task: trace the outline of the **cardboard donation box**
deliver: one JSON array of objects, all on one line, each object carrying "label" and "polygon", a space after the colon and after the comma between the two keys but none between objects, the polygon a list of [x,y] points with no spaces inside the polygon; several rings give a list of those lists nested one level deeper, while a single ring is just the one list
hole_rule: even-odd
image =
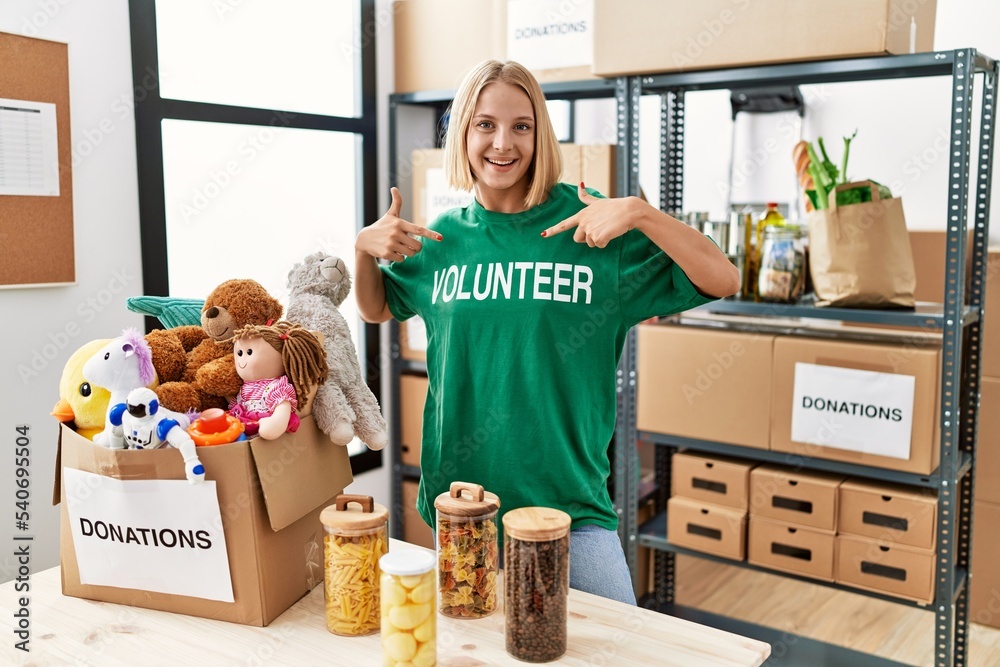
[{"label": "cardboard donation box", "polygon": [[1000,629],[1000,567],[997,567],[997,555],[1000,551],[1000,505],[977,501],[973,505],[973,533],[971,563],[971,580],[969,586],[969,603],[968,620]]},{"label": "cardboard donation box", "polygon": [[982,361],[982,375],[994,378],[1000,378],[1000,248],[990,248],[987,259],[987,276],[985,288],[984,308],[986,315],[984,323],[982,347],[983,352]]},{"label": "cardboard donation box", "polygon": [[335,445],[316,427],[312,415],[305,415],[298,430],[271,441],[259,439],[197,448],[207,474],[204,483],[188,485],[180,452],[172,448],[113,451],[93,444],[65,425],[61,426],[54,503],[61,502],[61,563],[64,595],[161,610],[264,627],[323,580],[323,530],[318,514],[353,480],[347,448]]},{"label": "cardboard donation box", "polygon": [[922,549],[936,549],[937,500],[930,490],[924,490],[898,485],[857,480],[849,480],[840,486],[840,512],[838,522],[838,533],[866,537]]},{"label": "cardboard donation box", "polygon": [[402,497],[404,522],[403,531],[403,538],[406,542],[430,549],[434,549],[434,540],[433,529],[423,521],[416,508],[418,493],[418,482],[414,480],[405,480],[402,484]]},{"label": "cardboard donation box", "polygon": [[413,169],[413,197],[412,222],[425,228],[442,213],[450,209],[464,207],[473,201],[474,197],[471,192],[454,189],[448,184],[443,167],[444,153],[443,148],[415,149],[411,154],[411,161]]},{"label": "cardboard donation box", "polygon": [[593,78],[595,0],[461,0],[398,0],[391,5],[394,19],[395,92],[456,89],[465,74],[480,62],[487,59],[514,60],[528,68],[541,83]]},{"label": "cardboard donation box", "polygon": [[775,466],[764,465],[751,471],[750,502],[750,515],[790,524],[808,527],[818,531],[833,534],[837,527],[837,514],[838,488],[845,477],[838,475],[815,472],[801,472]]},{"label": "cardboard donation box", "polygon": [[772,388],[772,351],[775,335],[712,330],[688,326],[656,325],[639,325],[638,330],[638,380],[637,425],[639,430],[763,449],[767,449],[770,435]]},{"label": "cardboard donation box", "polygon": [[667,524],[667,540],[672,544],[736,560],[743,560],[745,556],[746,536],[746,511],[704,503],[680,497],[671,497],[668,501]]},{"label": "cardboard donation box", "polygon": [[422,376],[404,375],[400,377],[400,462],[406,465],[419,467],[422,437],[422,424],[424,407],[428,388],[428,379]]},{"label": "cardboard donation box", "polygon": [[399,335],[400,357],[405,360],[426,362],[427,338],[425,322],[418,316],[414,316],[399,324]]},{"label": "cardboard donation box", "polygon": [[761,518],[751,514],[749,524],[748,549],[748,561],[752,564],[828,581],[834,581],[835,538],[834,534]]},{"label": "cardboard donation box", "polygon": [[[988,377],[983,376],[981,380],[978,422],[978,438],[976,454],[975,479],[975,501],[994,503],[1000,505],[1000,443],[996,437],[1000,432],[1000,378]],[[1000,331],[1000,308],[994,326]]]},{"label": "cardboard donation box", "polygon": [[771,0],[767,2],[743,2],[735,0],[704,0],[698,3],[679,0],[634,0],[627,3],[597,2],[595,6],[594,72],[602,76],[692,70],[753,64],[929,51],[933,49],[936,1],[876,0],[844,0],[834,3],[802,2],[798,0]]},{"label": "cardboard donation box", "polygon": [[931,602],[934,598],[936,553],[932,550],[914,548],[877,540],[846,535],[837,535],[837,561],[835,578],[838,583],[921,602]]},{"label": "cardboard donation box", "polygon": [[801,456],[835,460],[920,474],[931,474],[939,466],[939,396],[940,348],[936,346],[920,346],[911,342],[875,343],[796,337],[779,337],[774,345],[774,390],[771,426],[771,449]]},{"label": "cardboard donation box", "polygon": [[680,496],[694,500],[746,510],[748,505],[750,472],[754,463],[735,459],[677,451],[672,457],[671,496]]},{"label": "cardboard donation box", "polygon": [[[491,0],[398,0],[392,4],[392,14],[394,22],[395,92],[456,89],[465,73],[483,59],[496,58],[501,51],[501,33],[495,27],[501,19],[504,7]],[[462,26],[451,30],[449,26]],[[446,30],[447,38],[441,38]]]}]

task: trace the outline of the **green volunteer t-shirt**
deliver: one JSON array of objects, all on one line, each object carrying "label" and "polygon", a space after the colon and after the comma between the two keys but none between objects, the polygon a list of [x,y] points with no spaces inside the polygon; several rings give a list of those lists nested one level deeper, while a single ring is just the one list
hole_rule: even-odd
[{"label": "green volunteer t-shirt", "polygon": [[520,214],[489,212],[477,202],[444,213],[429,226],[444,237],[440,242],[424,239],[421,252],[411,258],[382,267],[389,310],[400,321],[419,314],[426,323],[429,389],[424,410],[418,512],[434,527],[434,499],[454,481],[477,483],[500,497],[502,513],[522,506],[544,506],[567,511],[573,528],[592,523],[615,531],[618,523],[606,485],[610,472],[608,449],[616,424],[616,370],[628,329],[649,317],[676,313],[712,300],[698,293],[682,270],[641,232],[632,230],[600,250],[574,241],[572,230],[544,239],[540,232],[583,209],[574,186],[557,184],[545,202]]}]

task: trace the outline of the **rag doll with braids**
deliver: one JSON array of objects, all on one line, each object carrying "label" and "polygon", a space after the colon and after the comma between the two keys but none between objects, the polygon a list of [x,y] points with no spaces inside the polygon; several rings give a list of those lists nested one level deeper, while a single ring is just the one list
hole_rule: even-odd
[{"label": "rag doll with braids", "polygon": [[298,398],[306,396],[311,388],[327,380],[328,369],[324,348],[315,335],[298,324],[279,322],[272,325],[248,325],[234,333],[234,359],[237,373],[244,382],[239,393],[229,406],[229,412],[243,422],[247,437],[259,436],[268,440],[276,439],[286,432],[296,432],[300,422],[295,412],[298,406]]}]

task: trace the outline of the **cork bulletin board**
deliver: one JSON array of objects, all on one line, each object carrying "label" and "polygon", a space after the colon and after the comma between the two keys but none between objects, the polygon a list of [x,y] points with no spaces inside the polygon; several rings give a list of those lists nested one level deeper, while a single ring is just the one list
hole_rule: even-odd
[{"label": "cork bulletin board", "polygon": [[[74,230],[72,192],[68,56],[66,44],[0,32],[0,99],[22,101],[27,104],[7,103],[3,117],[8,122],[7,143],[3,142],[3,126],[0,124],[0,169],[5,165],[3,151],[7,151],[7,174],[13,173],[9,166],[16,161],[18,170],[24,171],[23,145],[11,148],[11,137],[22,125],[19,118],[33,115],[17,108],[39,103],[55,105],[55,132],[58,175],[54,173],[55,166],[48,170],[53,188],[58,182],[58,196],[47,196],[0,193],[0,288],[32,287],[75,282]],[[10,118],[18,119],[15,124],[10,124]]]}]

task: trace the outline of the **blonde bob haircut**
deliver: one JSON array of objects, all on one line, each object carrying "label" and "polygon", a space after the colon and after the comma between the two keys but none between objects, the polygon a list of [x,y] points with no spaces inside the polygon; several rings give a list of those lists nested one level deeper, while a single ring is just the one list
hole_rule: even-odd
[{"label": "blonde bob haircut", "polygon": [[469,162],[467,137],[481,90],[491,83],[500,82],[518,86],[524,90],[531,101],[535,122],[535,142],[532,162],[527,172],[529,186],[525,201],[526,208],[531,208],[543,202],[551,189],[559,180],[562,170],[562,157],[547,109],[544,96],[535,78],[525,67],[514,61],[485,60],[469,72],[462,82],[450,107],[450,116],[444,145],[444,168],[449,184],[458,190],[473,191],[475,181]]}]

